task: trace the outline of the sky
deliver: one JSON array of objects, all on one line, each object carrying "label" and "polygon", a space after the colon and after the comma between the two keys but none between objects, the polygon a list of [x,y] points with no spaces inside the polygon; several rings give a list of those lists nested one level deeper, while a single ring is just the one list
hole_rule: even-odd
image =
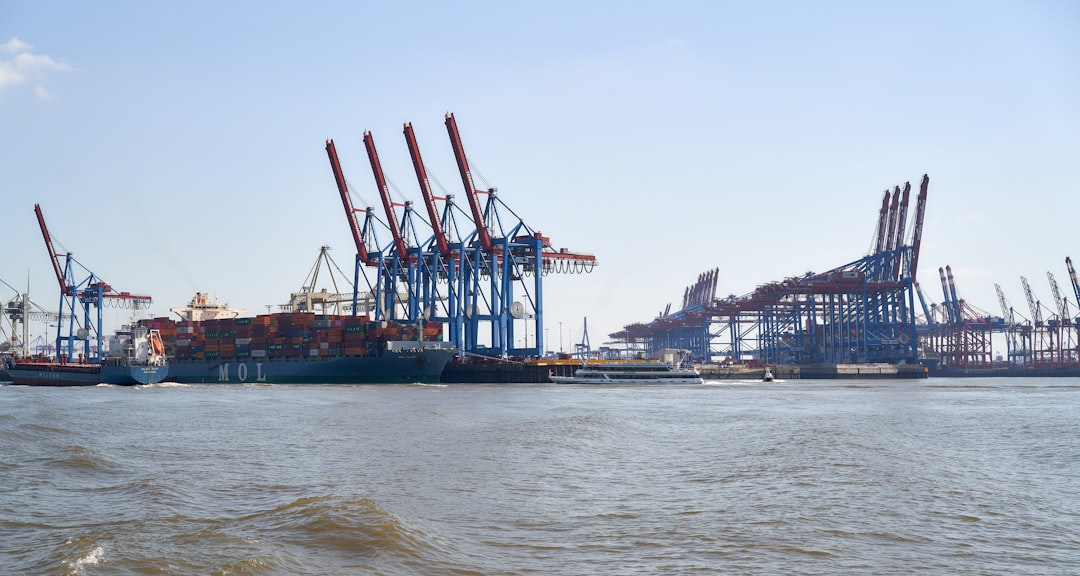
[{"label": "sky", "polygon": [[[164,316],[200,291],[254,314],[283,303],[304,284],[322,245],[349,274],[355,251],[323,145],[333,138],[357,205],[379,204],[361,136],[371,130],[398,200],[422,201],[402,134],[402,123],[412,122],[429,174],[465,202],[442,118],[454,112],[471,167],[527,225],[549,237],[555,247],[594,254],[600,263],[590,275],[549,276],[544,283],[548,350],[580,340],[585,318],[594,347],[627,324],[652,321],[669,303],[677,311],[685,289],[706,271],[718,269],[718,296],[747,294],[760,284],[855,261],[869,252],[884,190],[931,177],[918,278],[929,301],[942,302],[937,268],[951,265],[961,299],[998,316],[997,283],[1018,311],[1027,310],[1019,276],[1025,275],[1039,300],[1050,302],[1049,270],[1075,305],[1063,259],[1080,253],[1075,234],[1080,197],[1080,4],[1066,0],[905,2],[668,1],[426,2],[97,2],[14,0],[0,3],[0,194],[4,228],[0,278],[48,309],[58,309],[58,288],[32,208],[39,203],[55,243],[116,289],[154,297],[149,316]],[[0,299],[14,294],[0,283]]]}]

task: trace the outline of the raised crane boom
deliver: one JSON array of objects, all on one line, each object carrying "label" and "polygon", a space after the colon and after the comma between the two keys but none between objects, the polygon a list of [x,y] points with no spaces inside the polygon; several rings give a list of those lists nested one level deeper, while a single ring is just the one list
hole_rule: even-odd
[{"label": "raised crane boom", "polygon": [[432,193],[428,177],[420,153],[411,123],[405,123],[404,128],[404,133],[421,191],[438,250],[441,255],[446,256],[450,255],[449,244],[443,229],[435,203],[435,198]]},{"label": "raised crane boom", "polygon": [[[905,232],[911,186],[910,182],[906,182],[904,187],[898,215],[898,219],[895,240],[895,247],[898,249],[903,246],[905,239]],[[896,281],[900,280],[901,268],[901,259],[896,257],[893,273],[891,280]]]},{"label": "raised crane boom", "polygon": [[1032,315],[1032,322],[1037,326],[1042,326],[1042,320],[1038,305],[1035,300],[1033,294],[1026,277],[1020,275],[1021,282],[1030,311]]},{"label": "raised crane boom", "polygon": [[913,280],[917,279],[917,266],[919,258],[924,218],[929,180],[928,175],[924,175],[920,186],[920,190],[917,200],[912,243],[912,255],[910,267],[910,275]]},{"label": "raised crane boom", "polygon": [[1060,320],[1064,321],[1066,315],[1064,303],[1060,293],[1059,287],[1053,274],[1048,270],[1047,275],[1048,281],[1051,287],[1052,294]]},{"label": "raised crane boom", "polygon": [[935,320],[928,307],[919,283],[917,281],[913,281],[912,283],[923,311],[927,324],[932,326],[935,324]]},{"label": "raised crane boom", "polygon": [[899,186],[897,186],[893,192],[888,216],[889,220],[886,235],[886,251],[891,251],[897,248],[895,232],[897,227],[899,204],[901,196]]},{"label": "raised crane boom", "polygon": [[1014,312],[1012,308],[1009,304],[1000,285],[995,283],[995,288],[1001,309],[1006,330],[1008,353],[1011,361],[1013,356],[1022,353],[1016,339],[1016,325]]},{"label": "raised crane boom", "polygon": [[963,307],[958,297],[955,285],[953,274],[951,270],[951,265],[947,265],[946,270],[948,281],[950,295],[954,313],[956,320],[958,323],[962,321],[962,311]]},{"label": "raised crane boom", "polygon": [[[45,242],[63,296],[72,296],[76,287],[68,283],[64,272],[65,266],[61,266],[59,256],[56,252],[39,204],[35,204],[35,212],[43,238]],[[108,284],[97,278],[91,273],[91,284],[86,287],[101,287],[101,297],[109,299],[151,302],[153,297],[145,295],[136,295],[125,292],[117,292]],[[71,261],[71,254],[69,253],[65,256]]]},{"label": "raised crane boom", "polygon": [[939,274],[943,292],[944,300],[943,305],[946,312],[946,324],[953,324],[958,322],[958,318],[954,318],[949,287],[944,268],[939,267]]},{"label": "raised crane boom", "polygon": [[898,248],[902,246],[905,240],[906,222],[908,210],[911,187],[910,182],[906,182],[904,187],[900,203],[899,208],[895,238],[895,247]]},{"label": "raised crane boom", "polygon": [[1073,287],[1077,305],[1080,305],[1080,282],[1078,282],[1076,270],[1074,268],[1070,257],[1066,257],[1066,263],[1071,283]]},{"label": "raised crane boom", "polygon": [[370,256],[359,225],[356,220],[356,210],[354,209],[345,179],[338,158],[333,140],[327,139],[326,144],[326,149],[338,190],[349,222],[350,229],[360,261],[369,266],[377,265]]},{"label": "raised crane boom", "polygon": [[879,254],[885,249],[885,237],[888,219],[889,202],[891,194],[887,188],[884,193],[880,210],[875,244],[874,253]]},{"label": "raised crane boom", "polygon": [[453,113],[446,115],[445,121],[452,146],[475,224],[477,232],[483,251],[489,254],[493,252],[493,245],[490,234],[483,216],[479,201],[457,127]]},{"label": "raised crane boom", "polygon": [[1015,327],[1015,319],[1013,311],[1011,307],[1008,303],[1003,291],[999,284],[994,284],[1004,320],[1007,330],[1012,331]]},{"label": "raised crane boom", "polygon": [[39,204],[35,204],[34,209],[50,258],[57,280],[63,294],[70,295],[70,289],[66,284],[64,277],[63,268],[60,263],[58,254],[56,252],[52,240],[45,223],[41,209]]},{"label": "raised crane boom", "polygon": [[409,257],[404,239],[399,228],[398,221],[391,196],[380,163],[371,131],[365,131],[363,138],[374,176],[381,198],[387,220],[392,232],[395,249],[400,258],[404,261],[408,261]]}]

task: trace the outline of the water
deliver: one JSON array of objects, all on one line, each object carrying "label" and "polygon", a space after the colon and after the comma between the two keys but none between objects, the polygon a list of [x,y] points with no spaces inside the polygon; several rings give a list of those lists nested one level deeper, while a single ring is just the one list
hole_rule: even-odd
[{"label": "water", "polygon": [[547,385],[387,386],[162,386],[52,389],[0,385],[0,574],[64,575],[515,574],[1075,574],[1080,564],[1080,379],[932,379],[924,381],[810,381],[779,383],[714,383],[701,386],[595,388]]}]

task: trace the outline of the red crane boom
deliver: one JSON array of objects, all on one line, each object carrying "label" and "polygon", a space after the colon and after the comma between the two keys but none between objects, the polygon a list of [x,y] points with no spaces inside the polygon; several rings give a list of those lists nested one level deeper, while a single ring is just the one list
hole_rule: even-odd
[{"label": "red crane boom", "polygon": [[34,209],[50,258],[59,285],[63,294],[70,295],[71,292],[64,279],[64,275],[60,264],[58,255],[55,250],[41,211],[39,204],[35,204]]},{"label": "red crane boom", "polygon": [[355,246],[361,262],[373,267],[376,263],[370,257],[359,226],[355,217],[356,210],[354,209],[344,176],[338,158],[333,140],[327,139],[326,144],[326,149],[345,212],[348,219]]},{"label": "red crane boom", "polygon": [[405,123],[404,128],[404,133],[426,208],[440,255],[450,256],[450,248],[442,226],[426,172],[415,137],[411,123]]},{"label": "red crane boom", "polygon": [[886,188],[882,201],[879,217],[874,253],[878,254],[884,251],[885,245],[885,237],[887,225],[890,195],[890,191]]},{"label": "red crane boom", "polygon": [[446,115],[445,121],[466,194],[468,199],[482,249],[487,253],[493,253],[493,244],[489,232],[485,223],[477,195],[478,191],[475,188],[453,113]]},{"label": "red crane boom", "polygon": [[897,249],[902,246],[905,240],[905,236],[906,222],[911,186],[908,181],[904,186],[898,214],[897,225],[894,244]]},{"label": "red crane boom", "polygon": [[[42,214],[39,204],[35,204],[35,213],[59,284],[62,292],[66,296],[72,296],[75,287],[68,285],[65,279],[65,275],[59,261],[59,256],[56,252]],[[102,298],[143,301],[150,302],[153,297],[146,295],[134,295],[127,292],[116,292],[108,283],[99,280],[91,285],[100,287]]]},{"label": "red crane boom", "polygon": [[929,179],[928,175],[924,175],[920,187],[920,191],[917,200],[912,245],[912,258],[910,266],[910,274],[912,279],[916,281],[917,266],[918,264],[926,203]]},{"label": "red crane boom", "polygon": [[895,231],[897,226],[898,212],[900,197],[900,189],[898,185],[893,192],[888,218],[889,218],[886,236],[886,251],[893,251],[896,247]]},{"label": "red crane boom", "polygon": [[[903,191],[902,199],[901,199],[895,238],[895,246],[898,250],[904,244],[906,223],[909,201],[911,187],[910,182],[906,182]],[[898,258],[894,267],[893,276],[893,280],[899,280],[901,271],[900,259]]]},{"label": "red crane boom", "polygon": [[403,261],[407,261],[410,257],[400,230],[394,206],[380,163],[371,131],[364,131],[364,142],[382,202],[393,237],[396,252]]}]

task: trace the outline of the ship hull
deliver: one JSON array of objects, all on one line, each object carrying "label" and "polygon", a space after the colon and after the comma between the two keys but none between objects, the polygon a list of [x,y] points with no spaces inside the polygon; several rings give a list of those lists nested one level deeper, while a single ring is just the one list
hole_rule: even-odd
[{"label": "ship hull", "polygon": [[169,366],[124,366],[81,364],[65,364],[42,362],[17,364],[8,369],[8,374],[15,385],[72,387],[73,386],[95,386],[99,384],[106,384],[126,386],[153,384],[164,381],[169,375]]},{"label": "ship hull", "polygon": [[359,356],[328,358],[243,359],[201,360],[175,360],[170,362],[169,382],[193,384],[363,384],[438,383],[443,370],[455,354],[454,349],[420,349],[414,350],[387,351],[378,356]]}]

